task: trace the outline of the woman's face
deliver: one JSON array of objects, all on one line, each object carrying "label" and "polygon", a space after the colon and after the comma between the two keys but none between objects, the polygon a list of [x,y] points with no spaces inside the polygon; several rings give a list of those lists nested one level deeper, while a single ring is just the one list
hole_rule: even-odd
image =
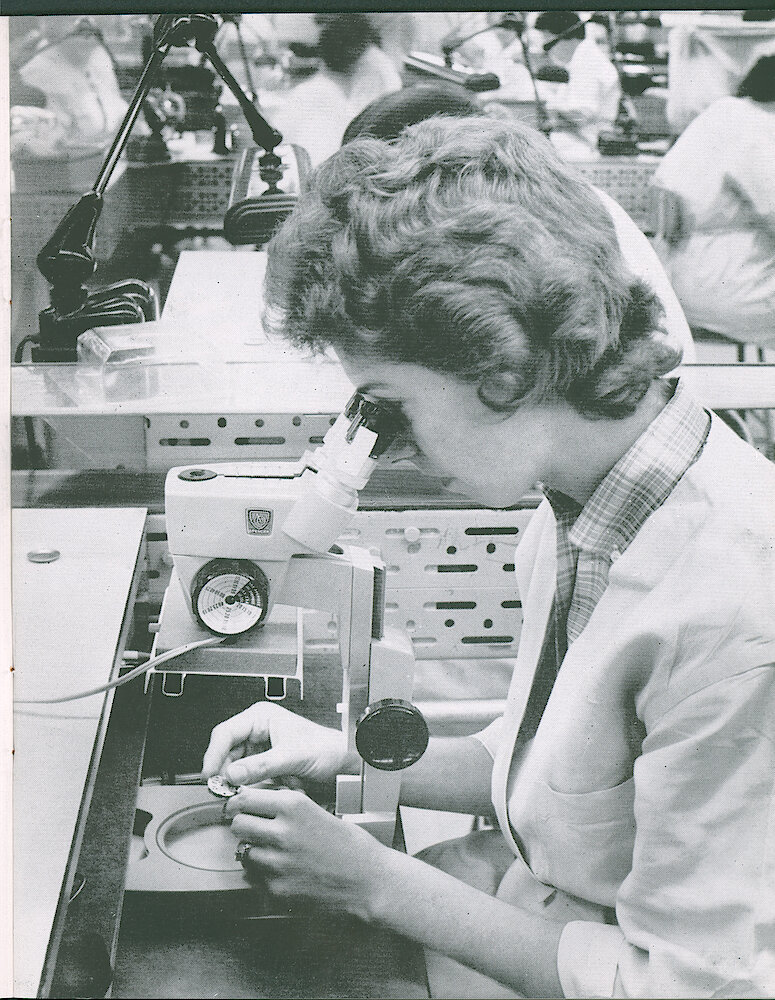
[{"label": "woman's face", "polygon": [[338,356],[348,376],[362,394],[400,408],[411,437],[411,444],[401,456],[410,458],[417,467],[428,474],[451,478],[447,488],[486,506],[505,507],[514,505],[541,480],[545,478],[550,468],[556,411],[550,406],[522,406],[513,414],[496,413],[483,404],[477,394],[476,386],[412,363],[397,363],[361,358],[339,352]]}]

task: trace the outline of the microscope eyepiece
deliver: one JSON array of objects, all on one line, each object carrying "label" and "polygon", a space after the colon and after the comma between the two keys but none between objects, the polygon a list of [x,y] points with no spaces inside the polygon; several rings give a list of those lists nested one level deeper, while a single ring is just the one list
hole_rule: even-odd
[{"label": "microscope eyepiece", "polygon": [[356,392],[345,407],[344,414],[351,422],[345,436],[346,443],[351,443],[360,427],[364,427],[377,435],[377,439],[370,452],[370,457],[376,459],[386,451],[401,429],[403,421],[400,411],[396,406],[387,403],[375,401],[364,395]]}]

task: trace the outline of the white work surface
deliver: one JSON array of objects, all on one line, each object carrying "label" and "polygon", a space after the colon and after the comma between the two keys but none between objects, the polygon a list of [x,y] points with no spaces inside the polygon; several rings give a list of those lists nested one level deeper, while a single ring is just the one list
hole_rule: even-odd
[{"label": "white work surface", "polygon": [[[116,657],[144,529],[146,509],[17,509],[12,512],[14,658],[14,699],[52,698],[98,686],[109,681]],[[14,714],[14,996],[36,996],[79,813],[103,706],[109,696],[103,694],[59,705],[19,705]],[[61,553],[55,562],[36,564],[27,559],[29,551],[52,548]]]},{"label": "white work surface", "polygon": [[[180,254],[164,305],[163,314],[165,320],[179,327],[211,335],[214,347],[221,343],[254,346],[267,344],[260,320],[263,300],[262,291],[267,262],[266,253],[247,249],[236,251],[185,251]],[[286,345],[279,344],[280,348],[285,347],[289,356],[297,354]]]}]

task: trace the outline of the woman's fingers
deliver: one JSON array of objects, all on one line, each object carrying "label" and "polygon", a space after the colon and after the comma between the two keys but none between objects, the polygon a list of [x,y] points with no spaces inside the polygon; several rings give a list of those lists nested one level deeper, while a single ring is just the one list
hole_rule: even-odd
[{"label": "woman's fingers", "polygon": [[309,801],[302,792],[289,789],[243,788],[238,793],[227,801],[223,811],[226,817],[234,817],[235,822],[242,817],[259,817],[265,820],[272,820],[283,814],[291,812],[301,803]]},{"label": "woman's fingers", "polygon": [[272,820],[243,813],[238,813],[231,824],[231,831],[240,842],[246,842],[258,846],[273,846],[277,845],[276,823]]},{"label": "woman's fingers", "polygon": [[258,743],[269,740],[269,725],[267,715],[263,705],[255,705],[219,724],[213,729],[208,747],[203,758],[202,773],[205,778],[220,773],[226,761],[235,759],[232,755],[236,748],[249,742]]},{"label": "woman's fingers", "polygon": [[267,779],[280,778],[303,773],[307,763],[307,753],[294,748],[289,749],[277,747],[255,755],[243,758],[230,764],[225,768],[224,773],[230,782],[241,785],[256,783]]}]

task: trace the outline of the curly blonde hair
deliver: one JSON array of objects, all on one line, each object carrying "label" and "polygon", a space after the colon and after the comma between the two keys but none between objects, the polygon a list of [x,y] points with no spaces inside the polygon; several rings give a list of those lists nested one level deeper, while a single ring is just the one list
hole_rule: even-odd
[{"label": "curly blonde hair", "polygon": [[265,326],[301,345],[318,349],[334,346],[354,355],[422,365],[477,385],[480,398],[495,411],[512,412],[523,402],[563,398],[587,416],[619,417],[632,413],[654,379],[674,369],[681,355],[654,336],[661,321],[661,305],[652,291],[626,269],[610,216],[592,188],[557,157],[548,141],[527,125],[477,116],[458,119],[440,116],[410,127],[393,143],[363,137],[350,142],[317,169],[293,212],[271,241],[265,289]]}]

